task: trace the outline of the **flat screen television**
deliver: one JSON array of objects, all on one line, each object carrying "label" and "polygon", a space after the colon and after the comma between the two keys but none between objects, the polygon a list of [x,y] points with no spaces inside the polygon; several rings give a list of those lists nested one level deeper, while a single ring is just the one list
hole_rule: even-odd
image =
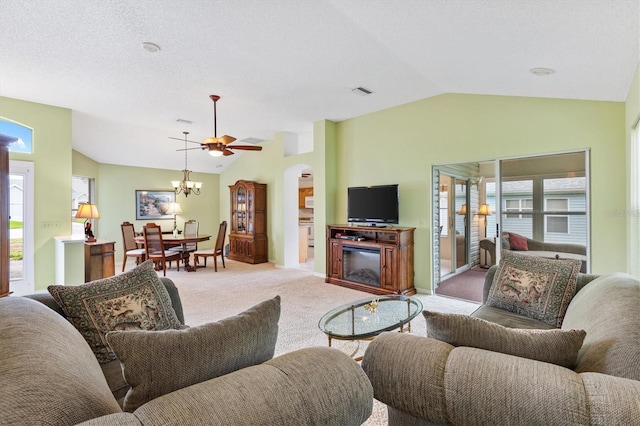
[{"label": "flat screen television", "polygon": [[348,222],[375,224],[397,224],[399,220],[399,197],[398,184],[384,185],[362,187],[348,187]]}]

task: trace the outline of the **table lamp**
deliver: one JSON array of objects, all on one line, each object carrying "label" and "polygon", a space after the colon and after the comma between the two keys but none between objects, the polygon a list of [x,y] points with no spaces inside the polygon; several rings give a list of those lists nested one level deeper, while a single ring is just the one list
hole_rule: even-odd
[{"label": "table lamp", "polygon": [[88,219],[99,219],[100,217],[98,210],[96,205],[88,202],[87,203],[79,204],[76,214],[75,218],[85,218],[85,237],[87,242],[95,242],[96,240],[93,233],[91,229],[91,224]]},{"label": "table lamp", "polygon": [[182,212],[180,204],[176,202],[172,202],[171,204],[170,202],[167,211],[168,214],[173,214],[174,216],[173,232],[173,236],[176,237],[178,236],[177,224],[176,219],[176,214],[180,213],[184,213]]}]

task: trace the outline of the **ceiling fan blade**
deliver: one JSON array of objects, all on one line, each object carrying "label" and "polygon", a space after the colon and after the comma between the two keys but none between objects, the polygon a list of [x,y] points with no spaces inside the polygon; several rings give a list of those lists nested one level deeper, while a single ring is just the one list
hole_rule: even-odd
[{"label": "ceiling fan blade", "polygon": [[233,137],[228,135],[225,135],[221,137],[209,137],[205,139],[204,144],[219,144],[226,145],[236,140],[237,139]]},{"label": "ceiling fan blade", "polygon": [[[185,139],[183,138],[169,137],[169,139],[180,140],[178,141],[185,142]],[[190,141],[191,140],[186,140],[186,142],[198,144],[200,144],[200,142]]]},{"label": "ceiling fan blade", "polygon": [[232,149],[245,150],[256,151],[260,151],[262,150],[262,146],[254,145],[230,145],[225,148]]},{"label": "ceiling fan blade", "polygon": [[176,149],[176,151],[184,151],[193,150],[202,149],[200,148],[183,148],[181,149]]},{"label": "ceiling fan blade", "polygon": [[236,141],[236,138],[228,135],[225,135],[221,137],[220,136],[219,140],[222,144],[226,145],[235,141]]},{"label": "ceiling fan blade", "polygon": [[226,148],[222,151],[224,156],[226,156],[233,155],[234,153],[234,152]]}]

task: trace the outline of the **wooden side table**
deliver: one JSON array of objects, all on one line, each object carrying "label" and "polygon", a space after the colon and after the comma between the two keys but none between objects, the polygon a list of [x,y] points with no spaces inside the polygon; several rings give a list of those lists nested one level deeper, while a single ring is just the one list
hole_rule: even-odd
[{"label": "wooden side table", "polygon": [[115,242],[109,241],[96,240],[95,242],[85,242],[84,248],[85,254],[85,282],[92,281],[113,276],[115,275],[115,259],[114,255],[115,251]]}]

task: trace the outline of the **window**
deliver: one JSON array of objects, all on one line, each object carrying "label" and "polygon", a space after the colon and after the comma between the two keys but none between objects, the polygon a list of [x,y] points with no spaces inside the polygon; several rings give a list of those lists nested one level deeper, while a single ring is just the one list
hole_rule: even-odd
[{"label": "window", "polygon": [[84,219],[75,219],[75,217],[79,204],[90,202],[94,203],[93,189],[95,184],[93,178],[91,178],[80,176],[72,176],[72,202],[71,211],[72,231],[72,235],[84,235]]},{"label": "window", "polygon": [[448,192],[445,187],[439,194],[440,200],[439,206],[440,214],[440,236],[444,237],[448,236],[448,226],[447,226],[449,222],[448,217],[448,203],[449,205],[448,196]]},{"label": "window", "polygon": [[[569,216],[565,215],[553,215],[545,214],[545,233],[565,234],[569,234]],[[569,200],[565,198],[549,198],[545,200],[546,202],[546,211],[556,213],[554,212],[569,211]]]},{"label": "window", "polygon": [[11,121],[0,118],[0,133],[18,138],[18,140],[9,146],[9,152],[32,153],[32,138],[33,130],[27,127]]},{"label": "window", "polygon": [[[525,199],[505,199],[505,212],[507,212],[506,217],[509,218],[521,218],[523,217],[521,213],[531,213],[533,209],[533,200],[529,198]],[[514,214],[511,212],[518,212],[518,214]]]}]

